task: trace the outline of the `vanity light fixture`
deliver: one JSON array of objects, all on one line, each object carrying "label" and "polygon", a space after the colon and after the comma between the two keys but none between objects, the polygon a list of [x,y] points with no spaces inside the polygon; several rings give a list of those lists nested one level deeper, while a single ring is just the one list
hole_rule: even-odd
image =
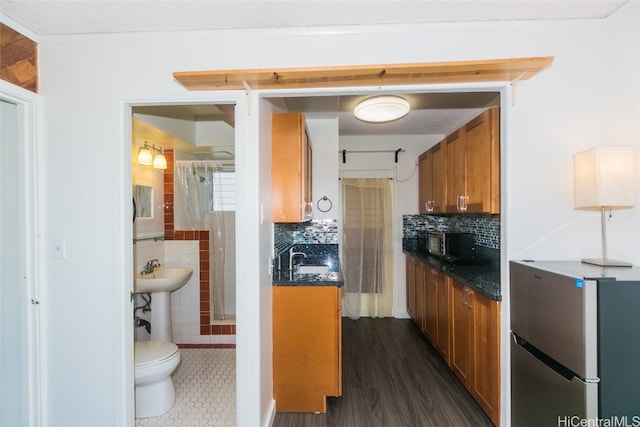
[{"label": "vanity light fixture", "polygon": [[139,149],[137,157],[137,163],[140,165],[147,166],[152,165],[153,161],[153,156],[150,150],[147,146],[146,142],[145,141],[145,145]]},{"label": "vanity light fixture", "polygon": [[[145,140],[143,147],[140,148],[138,152],[137,161],[139,165],[147,166],[151,165],[157,169],[167,169],[167,163],[161,147],[155,147],[155,145],[149,145]],[[154,156],[153,157],[152,150],[159,153]]]},{"label": "vanity light fixture", "polygon": [[355,117],[365,122],[380,123],[389,122],[403,117],[409,113],[410,109],[409,103],[403,97],[388,95],[390,96],[377,96],[368,98],[362,101],[355,107],[354,112]]}]

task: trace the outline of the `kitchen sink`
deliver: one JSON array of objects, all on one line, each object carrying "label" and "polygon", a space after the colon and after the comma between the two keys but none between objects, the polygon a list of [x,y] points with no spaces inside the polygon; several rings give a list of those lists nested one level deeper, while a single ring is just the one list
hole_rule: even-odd
[{"label": "kitchen sink", "polygon": [[325,274],[329,272],[330,268],[328,265],[312,265],[307,264],[303,265],[299,265],[295,271],[299,274]]}]

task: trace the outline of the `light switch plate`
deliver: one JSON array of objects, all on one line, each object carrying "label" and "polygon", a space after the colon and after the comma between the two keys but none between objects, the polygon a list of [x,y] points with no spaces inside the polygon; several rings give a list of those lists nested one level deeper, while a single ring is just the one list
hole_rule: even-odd
[{"label": "light switch plate", "polygon": [[66,258],[66,254],[65,241],[64,239],[55,239],[52,243],[52,255],[54,259],[64,259]]}]

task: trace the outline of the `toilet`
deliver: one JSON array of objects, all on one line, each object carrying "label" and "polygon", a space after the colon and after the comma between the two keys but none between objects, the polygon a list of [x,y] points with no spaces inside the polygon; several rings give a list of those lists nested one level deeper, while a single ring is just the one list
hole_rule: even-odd
[{"label": "toilet", "polygon": [[135,363],[134,375],[135,381],[135,414],[136,418],[156,417],[164,414],[172,408],[175,402],[175,390],[171,375],[180,362],[180,352],[178,346],[170,342],[153,340],[149,341],[135,341],[135,351],[134,355]]}]

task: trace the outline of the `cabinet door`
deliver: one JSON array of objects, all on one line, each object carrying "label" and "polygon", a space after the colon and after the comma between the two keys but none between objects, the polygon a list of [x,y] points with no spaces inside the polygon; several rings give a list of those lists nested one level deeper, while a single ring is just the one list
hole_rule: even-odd
[{"label": "cabinet door", "polygon": [[424,333],[431,342],[435,346],[437,334],[437,292],[436,271],[427,265],[425,268],[426,272],[425,277],[425,312]]},{"label": "cabinet door", "polygon": [[406,293],[407,311],[411,318],[415,320],[416,318],[416,263],[415,259],[409,256],[406,256]]},{"label": "cabinet door", "polygon": [[471,345],[470,334],[469,291],[465,286],[453,279],[449,279],[451,287],[451,307],[452,313],[451,334],[452,338],[451,343],[451,368],[461,381],[466,385],[470,374]]},{"label": "cabinet door", "polygon": [[273,288],[273,389],[277,411],[286,412],[326,412],[326,396],[341,396],[341,343],[340,288],[335,286],[283,286]]},{"label": "cabinet door", "polygon": [[416,290],[415,294],[416,302],[416,309],[415,307],[416,314],[415,321],[418,326],[420,330],[424,332],[425,299],[425,265],[421,262],[416,262]]},{"label": "cabinet door", "polygon": [[431,181],[432,193],[431,197],[432,211],[435,213],[444,213],[445,209],[446,199],[445,200],[446,192],[447,166],[446,147],[445,142],[439,143],[430,150],[431,156]]},{"label": "cabinet door", "polygon": [[466,125],[466,192],[468,207],[467,212],[478,212],[499,213],[499,153],[498,134],[499,130],[498,123],[498,109],[489,109]]},{"label": "cabinet door", "polygon": [[470,290],[470,307],[472,331],[471,336],[472,359],[471,361],[473,374],[467,387],[478,403],[496,425],[498,425],[499,419],[500,387],[500,342],[499,338],[500,330],[500,303],[489,299]]},{"label": "cabinet door", "polygon": [[432,156],[430,151],[427,151],[420,156],[418,160],[419,182],[419,213],[423,214],[429,212],[429,204],[433,197],[432,193],[433,193],[431,176],[432,172]]},{"label": "cabinet door", "polygon": [[459,212],[462,203],[461,198],[465,196],[466,191],[465,187],[466,183],[466,158],[465,154],[466,134],[463,127],[446,138],[446,156],[447,160],[446,185],[446,204],[445,211],[451,213]]},{"label": "cabinet door", "polygon": [[444,274],[439,271],[434,271],[434,278],[436,283],[437,305],[437,319],[436,348],[449,366],[451,364],[450,357],[450,286],[448,280],[445,280]]},{"label": "cabinet door", "polygon": [[302,199],[304,204],[302,208],[303,210],[303,216],[306,221],[312,218],[313,209],[312,190],[312,170],[313,158],[311,142],[306,126],[305,125],[303,135],[303,145],[302,149],[304,153],[304,156],[302,169],[303,183],[302,187],[304,192]]},{"label": "cabinet door", "polygon": [[311,208],[306,202],[311,200],[310,183],[308,176],[310,169],[309,145],[305,124],[304,115],[297,113],[274,113],[272,118],[272,222],[300,222],[310,218],[310,213],[306,212]]}]

